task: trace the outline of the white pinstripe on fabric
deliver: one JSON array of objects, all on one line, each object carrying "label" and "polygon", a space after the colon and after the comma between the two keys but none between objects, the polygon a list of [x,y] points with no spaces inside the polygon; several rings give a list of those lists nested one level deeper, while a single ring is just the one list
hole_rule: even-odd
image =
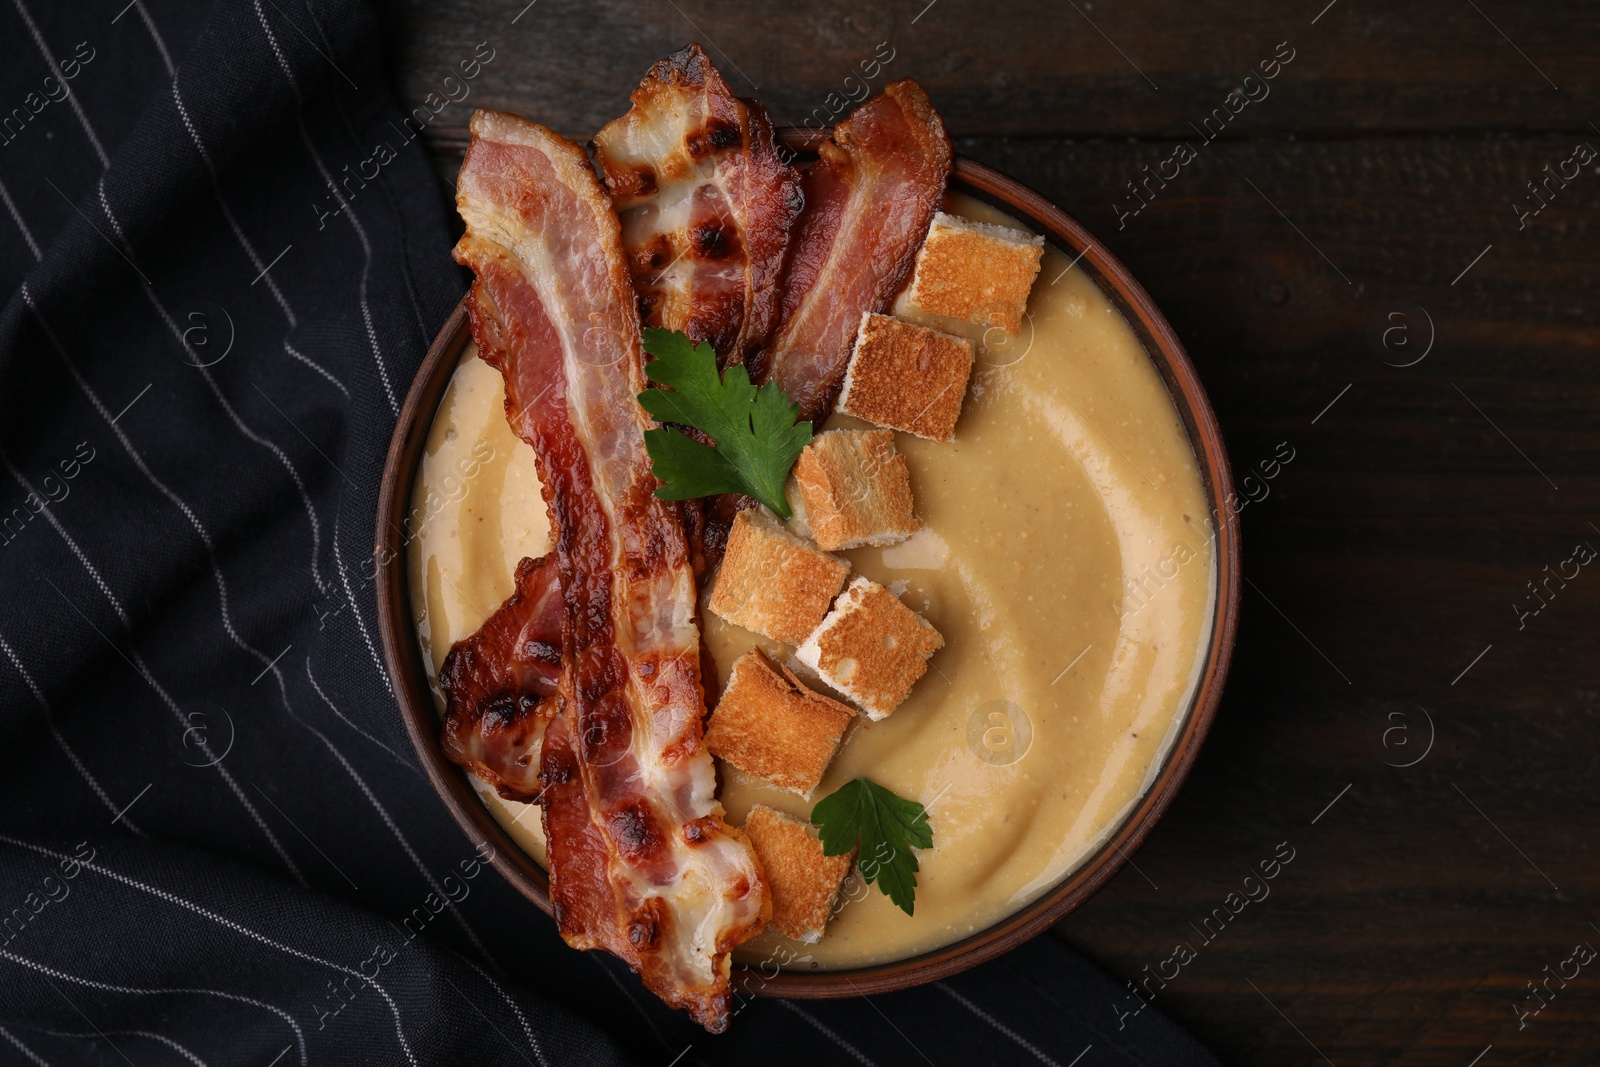
[{"label": "white pinstripe on fabric", "polygon": [[869,1067],[878,1067],[875,1063],[819,1020],[790,1001],[780,999],[776,1002],[786,1009],[799,1016],[849,1054],[858,1062]]},{"label": "white pinstripe on fabric", "polygon": [[[292,957],[327,967],[371,985],[385,1001],[394,1020],[398,1041],[409,1063],[418,1064],[404,1033],[398,1007],[383,985],[353,969],[285,944],[229,918],[176,895],[95,863],[76,860],[81,867],[203,917],[240,935],[273,948]],[[0,834],[0,841],[61,860],[76,858],[39,845]]]},{"label": "white pinstripe on fabric", "polygon": [[128,245],[126,237],[122,230],[120,223],[110,210],[105,190],[104,173],[96,182],[97,193],[102,209],[118,238],[124,245]]},{"label": "white pinstripe on fabric", "polygon": [[13,220],[16,224],[26,243],[36,260],[42,259],[42,253],[3,182],[0,182],[0,200],[3,200]]},{"label": "white pinstripe on fabric", "polygon": [[[432,335],[430,317],[421,307],[413,276],[409,268],[405,266],[399,272],[405,281],[405,291],[413,312],[419,336],[427,337]],[[338,117],[352,145],[364,149],[368,141],[358,133],[337,93],[331,95],[332,109]],[[315,0],[302,0],[310,18],[311,26],[329,53],[337,51],[337,45],[330,39],[322,22],[318,17]],[[404,215],[398,200],[394,196],[390,185],[386,183],[374,183],[382,192],[389,205],[400,231],[401,242],[404,243]]]},{"label": "white pinstripe on fabric", "polygon": [[142,996],[177,995],[206,995],[248,1004],[265,1009],[282,1018],[293,1031],[302,1067],[307,1063],[305,1040],[302,1030],[289,1013],[273,1005],[244,995],[225,991],[201,988],[142,988],[117,985],[75,975],[0,949],[0,959],[6,959],[63,981],[102,991]]},{"label": "white pinstripe on fabric", "polygon": [[[341,214],[349,220],[363,248],[364,260],[360,281],[360,300],[364,322],[377,366],[392,410],[397,414],[398,408],[372,324],[366,293],[367,278],[371,262],[371,248],[364,229],[353,209],[343,197],[312,142],[301,113],[297,113],[300,136],[324,181],[341,204]],[[389,678],[366,626],[345,569],[339,544],[339,514],[336,512],[332,542],[336,570],[358,628],[379,677],[388,691],[393,692]],[[260,0],[253,0],[255,11],[273,53],[297,99],[301,99],[298,81],[286,59],[260,5]]]},{"label": "white pinstripe on fabric", "polygon": [[[314,146],[305,125],[302,111],[297,108],[296,117],[301,137],[320,174],[341,206],[340,214],[350,222],[363,249],[363,265],[358,281],[359,300],[364,326],[387,401],[393,413],[398,415],[399,406],[376,334],[368,300],[368,281],[372,259],[371,245],[364,228],[343,196]],[[273,52],[297,100],[302,99],[298,83],[261,8],[260,0],[253,0],[255,11]]]},{"label": "white pinstripe on fabric", "polygon": [[297,350],[285,340],[283,347],[290,356],[304,364],[327,380],[348,400],[350,395],[347,389],[337,377],[317,363]]},{"label": "white pinstripe on fabric", "polygon": [[[185,730],[189,723],[173,699],[156,680],[134,644],[131,620],[98,571],[56,518],[47,503],[41,512],[64,540],[117,614],[127,635],[129,652],[140,673],[157,693]],[[81,389],[113,431],[138,468],[193,518],[193,514],[156,479],[113,419],[109,411],[81,375],[45,319],[33,302],[26,283],[21,288],[24,300]],[[297,866],[229,772],[217,760],[213,765],[299,883],[309,889],[309,885]],[[212,554],[212,566],[220,587],[221,577]],[[202,742],[202,749],[209,758],[216,759],[206,743]],[[25,486],[27,481],[12,467],[12,475]],[[210,544],[208,536],[205,543],[210,553]]]},{"label": "white pinstripe on fabric", "polygon": [[331,712],[353,730],[383,750],[403,767],[415,774],[419,773],[414,765],[408,762],[392,749],[342,713],[326,694],[314,676],[309,654],[305,660],[306,674],[314,690]]},{"label": "white pinstripe on fabric", "polygon": [[[0,633],[0,651],[4,652],[34,696],[44,713],[49,731],[57,744],[90,788],[114,816],[119,810],[106,791],[95,778],[74,750],[69,745],[57,727],[52,710],[42,691],[4,636]],[[130,817],[124,814],[118,821],[138,837],[145,837],[144,833],[136,826]],[[6,459],[6,465],[15,475],[15,469]]]},{"label": "white pinstripe on fabric", "polygon": [[298,85],[291,72],[275,36],[267,25],[264,14],[260,7],[259,2],[255,2],[255,10],[266,34],[270,46],[280,66],[286,73],[298,99],[299,95]]},{"label": "white pinstripe on fabric", "polygon": [[13,0],[13,5],[23,19],[36,46],[54,75],[64,88],[66,98],[77,117],[97,156],[103,169],[109,167],[109,158],[70,85],[70,79],[65,77],[47,47],[30,14],[21,0]]},{"label": "white pinstripe on fabric", "polygon": [[95,1030],[91,1033],[74,1032],[43,1029],[42,1032],[58,1037],[91,1042],[101,1038],[109,1042],[110,1036],[136,1036],[161,1043],[173,1049],[184,1058],[198,1067],[209,1067],[206,1063],[190,1050],[176,1041],[163,1035],[149,1031],[134,1029]]},{"label": "white pinstripe on fabric", "polygon": [[[304,124],[303,116],[297,110],[297,120],[301,137],[320,174],[339,200],[343,209],[341,213],[349,220],[363,247],[364,260],[360,283],[360,299],[363,317],[375,359],[391,408],[398,414],[398,408],[372,325],[366,294],[366,280],[371,261],[371,248],[361,223],[342,196],[316,149]],[[340,514],[336,512],[332,542],[335,568],[362,639],[366,646],[378,676],[388,691],[393,692],[389,678],[366,626],[345,569],[339,544]],[[256,13],[270,47],[296,98],[301,99],[298,82],[279,45],[258,0],[253,0]]]},{"label": "white pinstripe on fabric", "polygon": [[[313,542],[311,569],[312,579],[319,592],[326,594],[319,571],[320,557],[320,523],[303,480],[286,453],[274,443],[251,430],[233,407],[208,369],[192,360],[193,368],[198,372],[236,428],[251,442],[270,451],[288,473],[296,488],[310,521]],[[140,288],[174,336],[180,348],[190,357],[196,356],[185,338],[184,332],[149,285]],[[105,196],[102,182],[100,200],[102,209],[126,247],[125,251],[131,263],[136,250],[122,238],[123,231]],[[224,595],[224,612],[226,616],[226,599]],[[177,503],[176,496],[167,495]],[[210,538],[202,533],[209,545]]]},{"label": "white pinstripe on fabric", "polygon": [[156,44],[165,66],[169,77],[175,77],[176,70],[164,41],[157,29],[142,0],[133,0],[134,6]]},{"label": "white pinstripe on fabric", "polygon": [[358,292],[364,329],[373,352],[374,360],[386,398],[393,414],[398,415],[399,409],[397,398],[376,333],[368,298],[368,290],[372,259],[372,248],[365,229],[354,209],[345,198],[314,146],[304,122],[303,114],[298,112],[296,116],[301,136],[313,161],[328,187],[341,206],[340,214],[349,221],[363,249],[363,265],[358,278]]},{"label": "white pinstripe on fabric", "polygon": [[[221,193],[219,175],[179,93],[175,69],[163,36],[141,0],[136,0],[134,5],[159,51],[173,81],[171,85],[173,96],[183,123],[207,168],[215,197],[236,237],[258,272],[262,272],[265,265],[249,242]],[[285,342],[284,347],[290,355],[304,363],[332,384],[348,399],[349,393],[336,377]],[[293,328],[297,323],[296,317],[273,277],[268,274],[264,279]],[[111,213],[101,189],[102,204],[109,218]]]},{"label": "white pinstripe on fabric", "polygon": [[[494,964],[494,960],[460,912],[455,903],[435,879],[365,780],[338,748],[324,733],[290,711],[291,717],[324,744],[354,782],[395,838],[431,890],[444,900],[454,919],[483,958]],[[274,666],[273,673],[278,678],[280,689],[285,689],[282,677]],[[285,690],[284,699],[287,707],[287,695]]]},{"label": "white pinstripe on fabric", "polygon": [[471,960],[463,957],[466,962],[495,989],[511,1009],[517,1018],[541,1067],[549,1067],[549,1062],[545,1056],[541,1045],[531,1028],[521,1008],[495,978]]},{"label": "white pinstripe on fabric", "polygon": [[172,1048],[198,1067],[209,1067],[204,1061],[190,1050],[176,1041],[161,1034],[142,1030],[119,1030],[107,1032],[123,1036],[138,1036],[164,1044]]},{"label": "white pinstripe on fabric", "polygon": [[47,1061],[42,1058],[25,1045],[5,1028],[0,1025],[0,1037],[3,1037],[24,1054],[30,1061],[43,1067],[50,1067]]},{"label": "white pinstripe on fabric", "polygon": [[582,955],[591,962],[613,983],[644,1020],[660,1044],[670,1054],[674,1046],[667,1040],[651,1016],[640,1003],[633,990],[616,975],[606,961],[613,958],[598,953],[586,952]]},{"label": "white pinstripe on fabric", "polygon": [[375,668],[387,691],[393,693],[387,671],[377,653],[375,646],[363,620],[361,606],[356,602],[355,595],[347,576],[339,547],[339,517],[343,502],[335,515],[332,543],[335,566],[349,605],[356,610],[352,612],[359,631],[368,650]]},{"label": "white pinstripe on fabric", "polygon": [[935,983],[937,987],[968,1009],[972,1013],[1032,1055],[1048,1067],[1061,1067],[1058,1063],[1015,1031],[944,982]]},{"label": "white pinstripe on fabric", "polygon": [[260,279],[264,281],[287,318],[291,329],[297,325],[297,319],[292,309],[267,268],[268,264],[262,259],[246,236],[221,191],[219,175],[181,96],[177,76],[170,83],[171,92],[183,125],[189,134],[208,173],[214,197],[237,241],[246,254]]}]

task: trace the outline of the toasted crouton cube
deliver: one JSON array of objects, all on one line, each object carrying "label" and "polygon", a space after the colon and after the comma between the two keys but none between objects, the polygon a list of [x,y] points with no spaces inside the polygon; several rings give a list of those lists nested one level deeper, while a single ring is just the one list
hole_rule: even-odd
[{"label": "toasted crouton cube", "polygon": [[884,547],[904,540],[922,527],[914,512],[909,473],[905,458],[895,450],[892,430],[863,431],[833,430],[817,436],[802,452],[793,469],[795,509],[819,547],[832,552],[867,545]]},{"label": "toasted crouton cube", "polygon": [[709,608],[723,619],[777,641],[798,644],[818,625],[843,585],[849,570],[849,563],[815,549],[788,531],[764,507],[738,511],[710,599]]},{"label": "toasted crouton cube", "polygon": [[939,632],[884,587],[859,576],[853,580],[827,617],[796,651],[797,660],[816,671],[821,679],[861,707],[870,720],[882,720],[895,710],[927,668],[928,658],[945,643]]},{"label": "toasted crouton cube", "polygon": [[736,661],[727,687],[712,714],[704,738],[710,752],[745,772],[809,799],[837,749],[845,729],[855,717],[850,708],[806,688],[791,672],[781,666],[776,670],[760,649],[754,649]]},{"label": "toasted crouton cube", "polygon": [[1009,227],[980,223],[940,212],[936,215],[917,258],[907,297],[909,306],[922,313],[976,323],[1015,335],[1020,327],[1032,285],[1040,268],[1044,238]]},{"label": "toasted crouton cube", "polygon": [[853,855],[824,856],[823,845],[805,820],[759,804],[753,807],[742,830],[753,846],[771,892],[772,906],[771,925],[789,938],[809,944],[820,941],[853,860]]},{"label": "toasted crouton cube", "polygon": [[952,439],[973,362],[970,340],[870,312],[863,317],[843,384],[837,410],[864,420],[944,443]]}]

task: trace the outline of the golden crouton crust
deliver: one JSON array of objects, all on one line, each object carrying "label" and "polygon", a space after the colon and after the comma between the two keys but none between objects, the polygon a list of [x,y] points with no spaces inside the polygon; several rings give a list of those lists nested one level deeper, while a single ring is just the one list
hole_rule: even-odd
[{"label": "golden crouton crust", "polygon": [[914,513],[909,472],[905,458],[895,450],[893,431],[883,429],[866,431],[834,430],[819,435],[803,450],[792,472],[813,537],[822,549],[834,551],[867,545],[886,546],[903,540],[922,527]]},{"label": "golden crouton crust", "polygon": [[753,649],[735,663],[728,686],[712,714],[704,738],[709,751],[747,773],[808,799],[827,768],[854,713],[848,707],[806,688],[786,667],[775,669],[761,650]]},{"label": "golden crouton crust", "polygon": [[917,258],[908,297],[910,304],[922,312],[999,328],[1011,337],[1019,330],[1029,294],[1040,267],[1043,249],[1026,234],[1018,231],[1013,241],[979,229],[967,220],[941,213],[936,216]]},{"label": "golden crouton crust", "polygon": [[926,670],[928,658],[944,644],[942,637],[936,629],[886,588],[860,576],[853,581],[828,615],[797,653],[799,659],[818,672],[822,679],[862,707],[869,719],[878,720],[887,716],[901,703]]},{"label": "golden crouton crust", "polygon": [[743,829],[755,851],[771,891],[772,905],[771,925],[790,938],[811,944],[820,940],[844,880],[850,870],[854,855],[824,856],[822,844],[804,820],[758,804],[751,811]]},{"label": "golden crouton crust", "polygon": [[843,585],[849,570],[849,563],[812,548],[785,529],[765,510],[754,508],[738,511],[708,605],[721,618],[777,641],[798,645],[816,627]]},{"label": "golden crouton crust", "polygon": [[870,422],[941,442],[952,440],[973,362],[971,341],[873,312],[863,317],[837,409]]}]

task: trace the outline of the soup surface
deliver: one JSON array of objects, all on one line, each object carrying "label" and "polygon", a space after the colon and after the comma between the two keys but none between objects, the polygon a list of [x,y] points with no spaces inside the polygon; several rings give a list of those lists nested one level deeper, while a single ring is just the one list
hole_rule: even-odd
[{"label": "soup surface", "polygon": [[[1092,280],[1049,247],[1019,337],[981,349],[954,442],[945,445],[897,433],[924,530],[899,545],[845,552],[855,571],[889,587],[943,633],[946,643],[904,704],[884,721],[852,725],[815,798],[862,774],[928,807],[935,845],[921,854],[914,916],[906,916],[875,888],[852,886],[819,945],[799,945],[770,930],[737,951],[746,963],[774,956],[794,968],[847,968],[900,959],[959,940],[1009,915],[1052,887],[1090,855],[1147,790],[1191,703],[1214,607],[1214,547],[1207,505],[1191,445],[1161,379],[1131,329]],[[437,670],[453,643],[471,633],[512,591],[517,560],[549,551],[548,524],[531,449],[508,429],[500,376],[468,347],[435,418],[414,492],[408,547],[413,612],[438,703]],[[736,825],[756,802],[805,816],[811,805],[722,764],[723,802]],[[792,651],[706,614],[705,634],[724,681],[738,655],[758,644],[793,667]],[[474,778],[482,799],[522,846],[544,862],[539,809],[503,799]],[[1018,224],[976,200],[952,195],[947,210],[985,221]],[[865,425],[836,414],[827,428]]]}]

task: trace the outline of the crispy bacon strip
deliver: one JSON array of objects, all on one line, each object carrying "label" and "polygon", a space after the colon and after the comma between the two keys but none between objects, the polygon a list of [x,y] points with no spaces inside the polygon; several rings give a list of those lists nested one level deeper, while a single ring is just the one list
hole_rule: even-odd
[{"label": "crispy bacon strip", "polygon": [[758,931],[770,913],[770,896],[751,847],[722,817],[711,758],[702,745],[703,702],[694,580],[676,510],[658,499],[642,434],[651,424],[634,396],[645,387],[639,325],[614,213],[582,150],[543,127],[509,115],[478,111],[456,199],[467,229],[454,254],[477,273],[468,308],[481,354],[505,375],[509,423],[534,448],[557,536],[555,549],[563,606],[558,708],[544,735],[541,779],[555,918],[569,945],[604,949],[629,962],[653,991],[716,1033],[729,1023],[729,950]]},{"label": "crispy bacon strip", "polygon": [[515,592],[474,634],[457,643],[444,660],[439,679],[447,701],[441,741],[446,756],[495,787],[504,798],[530,803],[538,802],[540,754],[546,723],[556,708],[554,699],[561,668],[562,604],[554,555],[523,559],[517,567]]},{"label": "crispy bacon strip", "polygon": [[858,106],[819,149],[820,160],[803,175],[805,207],[791,243],[782,283],[781,326],[772,343],[753,362],[753,378],[776,381],[800,407],[801,417],[817,424],[830,412],[851,354],[862,313],[885,311],[908,275],[942,198],[951,160],[951,145],[940,118],[924,90],[913,80],[904,78]]},{"label": "crispy bacon strip", "polygon": [[740,362],[766,345],[777,322],[780,274],[791,227],[801,208],[798,173],[780,158],[769,118],[760,103],[737,99],[698,44],[691,44],[655,64],[631,96],[632,110],[602,128],[594,139],[595,157],[621,220],[622,235],[644,324],[682,331],[697,343],[709,340],[723,364]]}]

